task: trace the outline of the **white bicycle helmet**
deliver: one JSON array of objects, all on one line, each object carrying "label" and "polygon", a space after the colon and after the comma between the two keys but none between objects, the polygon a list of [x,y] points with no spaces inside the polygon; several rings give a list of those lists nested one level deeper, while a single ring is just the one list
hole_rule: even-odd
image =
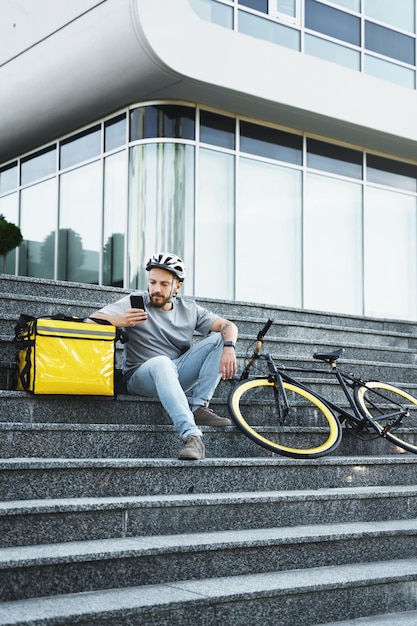
[{"label": "white bicycle helmet", "polygon": [[147,263],[145,270],[148,271],[153,268],[159,268],[167,270],[172,273],[181,281],[183,281],[185,277],[185,265],[183,261],[176,255],[172,253],[157,253],[151,257]]}]

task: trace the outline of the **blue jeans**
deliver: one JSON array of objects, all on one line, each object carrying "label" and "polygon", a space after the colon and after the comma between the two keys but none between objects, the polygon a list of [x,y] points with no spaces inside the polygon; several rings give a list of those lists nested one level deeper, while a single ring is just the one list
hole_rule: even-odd
[{"label": "blue jeans", "polygon": [[[201,430],[196,426],[190,406],[194,409],[198,406],[207,406],[212,397],[221,378],[219,371],[221,357],[223,350],[223,338],[221,334],[216,332],[194,345],[184,354],[173,360],[166,356],[161,355],[150,359],[139,367],[129,379],[127,385],[128,393],[148,397],[158,396],[164,408],[170,416],[179,436],[183,441],[191,435],[203,436]],[[189,400],[185,394],[192,390],[192,396]]]}]

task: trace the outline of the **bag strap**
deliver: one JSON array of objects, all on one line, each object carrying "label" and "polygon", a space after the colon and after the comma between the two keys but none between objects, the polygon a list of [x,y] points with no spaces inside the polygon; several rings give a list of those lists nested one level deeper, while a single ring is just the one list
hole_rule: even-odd
[{"label": "bag strap", "polygon": [[[70,316],[60,313],[49,316],[43,316],[41,317],[54,320],[84,323],[90,320],[96,323],[104,325],[113,325],[108,320],[92,317],[81,318],[73,316]],[[25,314],[21,314],[15,326],[15,342],[21,342],[21,332],[28,329],[30,323],[37,321],[39,318]],[[116,327],[116,341],[119,341],[123,344],[127,342],[128,338],[126,332],[121,329]]]}]

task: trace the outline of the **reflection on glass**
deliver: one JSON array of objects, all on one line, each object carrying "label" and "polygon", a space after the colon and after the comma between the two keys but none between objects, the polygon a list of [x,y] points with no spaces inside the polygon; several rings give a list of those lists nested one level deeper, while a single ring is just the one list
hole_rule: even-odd
[{"label": "reflection on glass", "polygon": [[[353,11],[360,12],[361,8],[361,0],[332,0],[332,3]],[[376,0],[379,1],[381,0]]]},{"label": "reflection on glass", "polygon": [[[4,216],[6,220],[16,225],[19,225],[18,218],[19,197],[17,192],[16,192],[0,198],[0,215]],[[16,272],[16,264],[17,250],[15,249],[8,253],[6,259],[6,273],[15,274]],[[3,267],[3,258],[0,256],[1,271]]]},{"label": "reflection on glass", "polygon": [[234,170],[235,156],[210,150],[200,149],[198,197],[196,201],[196,228],[195,289],[197,296],[234,299],[234,290],[235,257],[234,250],[234,188]]},{"label": "reflection on glass", "polygon": [[365,45],[366,49],[371,50],[385,56],[413,65],[415,64],[415,39],[411,37],[368,21],[365,21]]},{"label": "reflection on glass", "polygon": [[66,173],[60,176],[60,212],[59,243],[59,258],[58,279],[94,284],[98,284],[99,274],[100,228],[101,218],[101,163],[95,162],[93,163]]},{"label": "reflection on glass", "polygon": [[244,6],[251,8],[260,12],[267,13],[268,13],[268,0],[238,0],[238,4]]},{"label": "reflection on glass", "polygon": [[362,185],[314,174],[307,174],[306,181],[304,216],[304,307],[319,310],[356,314],[362,314],[363,305],[362,298]]},{"label": "reflection on glass", "polygon": [[417,166],[389,159],[375,155],[367,154],[367,178],[368,182],[378,183],[382,185],[394,187],[413,192],[417,192]]},{"label": "reflection on glass", "polygon": [[49,175],[55,174],[57,168],[56,157],[56,146],[47,149],[25,158],[21,160],[21,184],[24,185],[31,182]]},{"label": "reflection on glass", "polygon": [[6,166],[0,170],[0,194],[2,194],[14,190],[17,186],[17,174],[18,172],[17,163],[15,163]]},{"label": "reflection on glass", "polygon": [[131,147],[129,170],[129,256],[130,264],[129,271],[131,288],[147,288],[147,274],[144,269],[146,261],[158,250],[168,250],[176,253],[183,258],[187,266],[187,274],[186,285],[193,284],[194,251],[193,246],[194,218],[194,146],[170,143],[163,143]]},{"label": "reflection on glass", "polygon": [[195,138],[195,108],[178,105],[156,105],[137,108],[131,111],[130,128],[130,141],[149,138],[166,137],[187,139],[191,140]]},{"label": "reflection on glass", "polygon": [[63,169],[71,166],[99,155],[101,151],[101,126],[97,126],[92,129],[74,136],[61,142],[60,149],[60,168]]},{"label": "reflection on glass", "polygon": [[360,18],[334,8],[326,6],[315,0],[305,0],[305,24],[306,28],[320,32],[336,39],[342,40],[354,45],[359,46],[361,41],[360,32],[361,25]]},{"label": "reflection on glass", "polygon": [[199,17],[205,20],[230,29],[233,29],[233,8],[225,5],[219,2],[215,2],[214,0],[190,0],[190,4]]},{"label": "reflection on glass", "polygon": [[19,275],[54,279],[55,253],[55,243],[57,220],[57,180],[54,178],[21,190],[21,228],[24,239],[19,259]]},{"label": "reflection on glass", "polygon": [[365,275],[365,315],[405,319],[416,319],[417,314],[416,293],[417,277],[416,273],[417,263],[416,237],[417,223],[416,217],[417,209],[417,201],[415,197],[387,190],[368,188],[364,223]]},{"label": "reflection on glass", "polygon": [[392,2],[392,0],[365,0],[364,4],[364,8],[366,15],[377,20],[406,31],[415,32],[415,0],[401,0],[401,3]]},{"label": "reflection on glass", "polygon": [[223,116],[207,111],[202,110],[200,113],[200,141],[202,142],[220,146],[225,148],[234,149],[235,147],[235,129],[236,123],[234,118]]},{"label": "reflection on glass", "polygon": [[415,71],[411,69],[368,55],[365,55],[365,72],[376,77],[389,81],[408,88],[415,89]]},{"label": "reflection on glass", "polygon": [[305,52],[311,55],[325,60],[330,61],[357,71],[360,71],[360,52],[339,44],[307,34],[305,36]]},{"label": "reflection on glass", "polygon": [[119,147],[126,144],[126,115],[124,114],[105,122],[104,126],[105,136],[105,152],[109,151]]},{"label": "reflection on glass", "polygon": [[298,30],[288,27],[273,20],[264,18],[244,11],[239,11],[238,26],[238,31],[245,34],[278,44],[299,51],[300,49],[300,34]]},{"label": "reflection on glass", "polygon": [[307,167],[314,169],[318,169],[353,178],[362,179],[362,168],[363,156],[362,152],[336,145],[312,139],[307,139]]},{"label": "reflection on glass", "polygon": [[290,163],[298,165],[302,165],[302,145],[303,141],[301,136],[270,128],[242,121],[240,124],[240,145],[241,151],[276,160],[284,161]]},{"label": "reflection on glass", "polygon": [[302,229],[301,219],[302,177],[299,171],[279,166],[241,158],[239,163],[238,200],[236,220],[236,299],[251,302],[259,302],[290,306],[301,306],[301,273]]},{"label": "reflection on glass", "polygon": [[127,201],[127,163],[125,151],[106,157],[104,167],[104,213],[103,236],[103,284],[118,287],[123,287],[124,271],[124,253]]}]

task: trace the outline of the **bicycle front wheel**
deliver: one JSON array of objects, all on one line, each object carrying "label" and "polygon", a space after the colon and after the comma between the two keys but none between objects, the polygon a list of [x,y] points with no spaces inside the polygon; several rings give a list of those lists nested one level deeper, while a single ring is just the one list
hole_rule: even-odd
[{"label": "bicycle front wheel", "polygon": [[407,392],[390,384],[376,381],[371,381],[362,386],[355,388],[354,395],[362,415],[369,418],[381,435],[394,444],[407,451],[417,454],[417,400]]},{"label": "bicycle front wheel", "polygon": [[274,453],[295,458],[315,458],[330,453],[339,445],[342,434],[340,423],[329,407],[313,394],[293,384],[282,382],[287,395],[289,410],[285,418],[280,418],[277,403],[281,400],[277,384],[264,378],[242,380],[231,391],[228,398],[228,409],[233,421],[242,432],[257,444]]}]

